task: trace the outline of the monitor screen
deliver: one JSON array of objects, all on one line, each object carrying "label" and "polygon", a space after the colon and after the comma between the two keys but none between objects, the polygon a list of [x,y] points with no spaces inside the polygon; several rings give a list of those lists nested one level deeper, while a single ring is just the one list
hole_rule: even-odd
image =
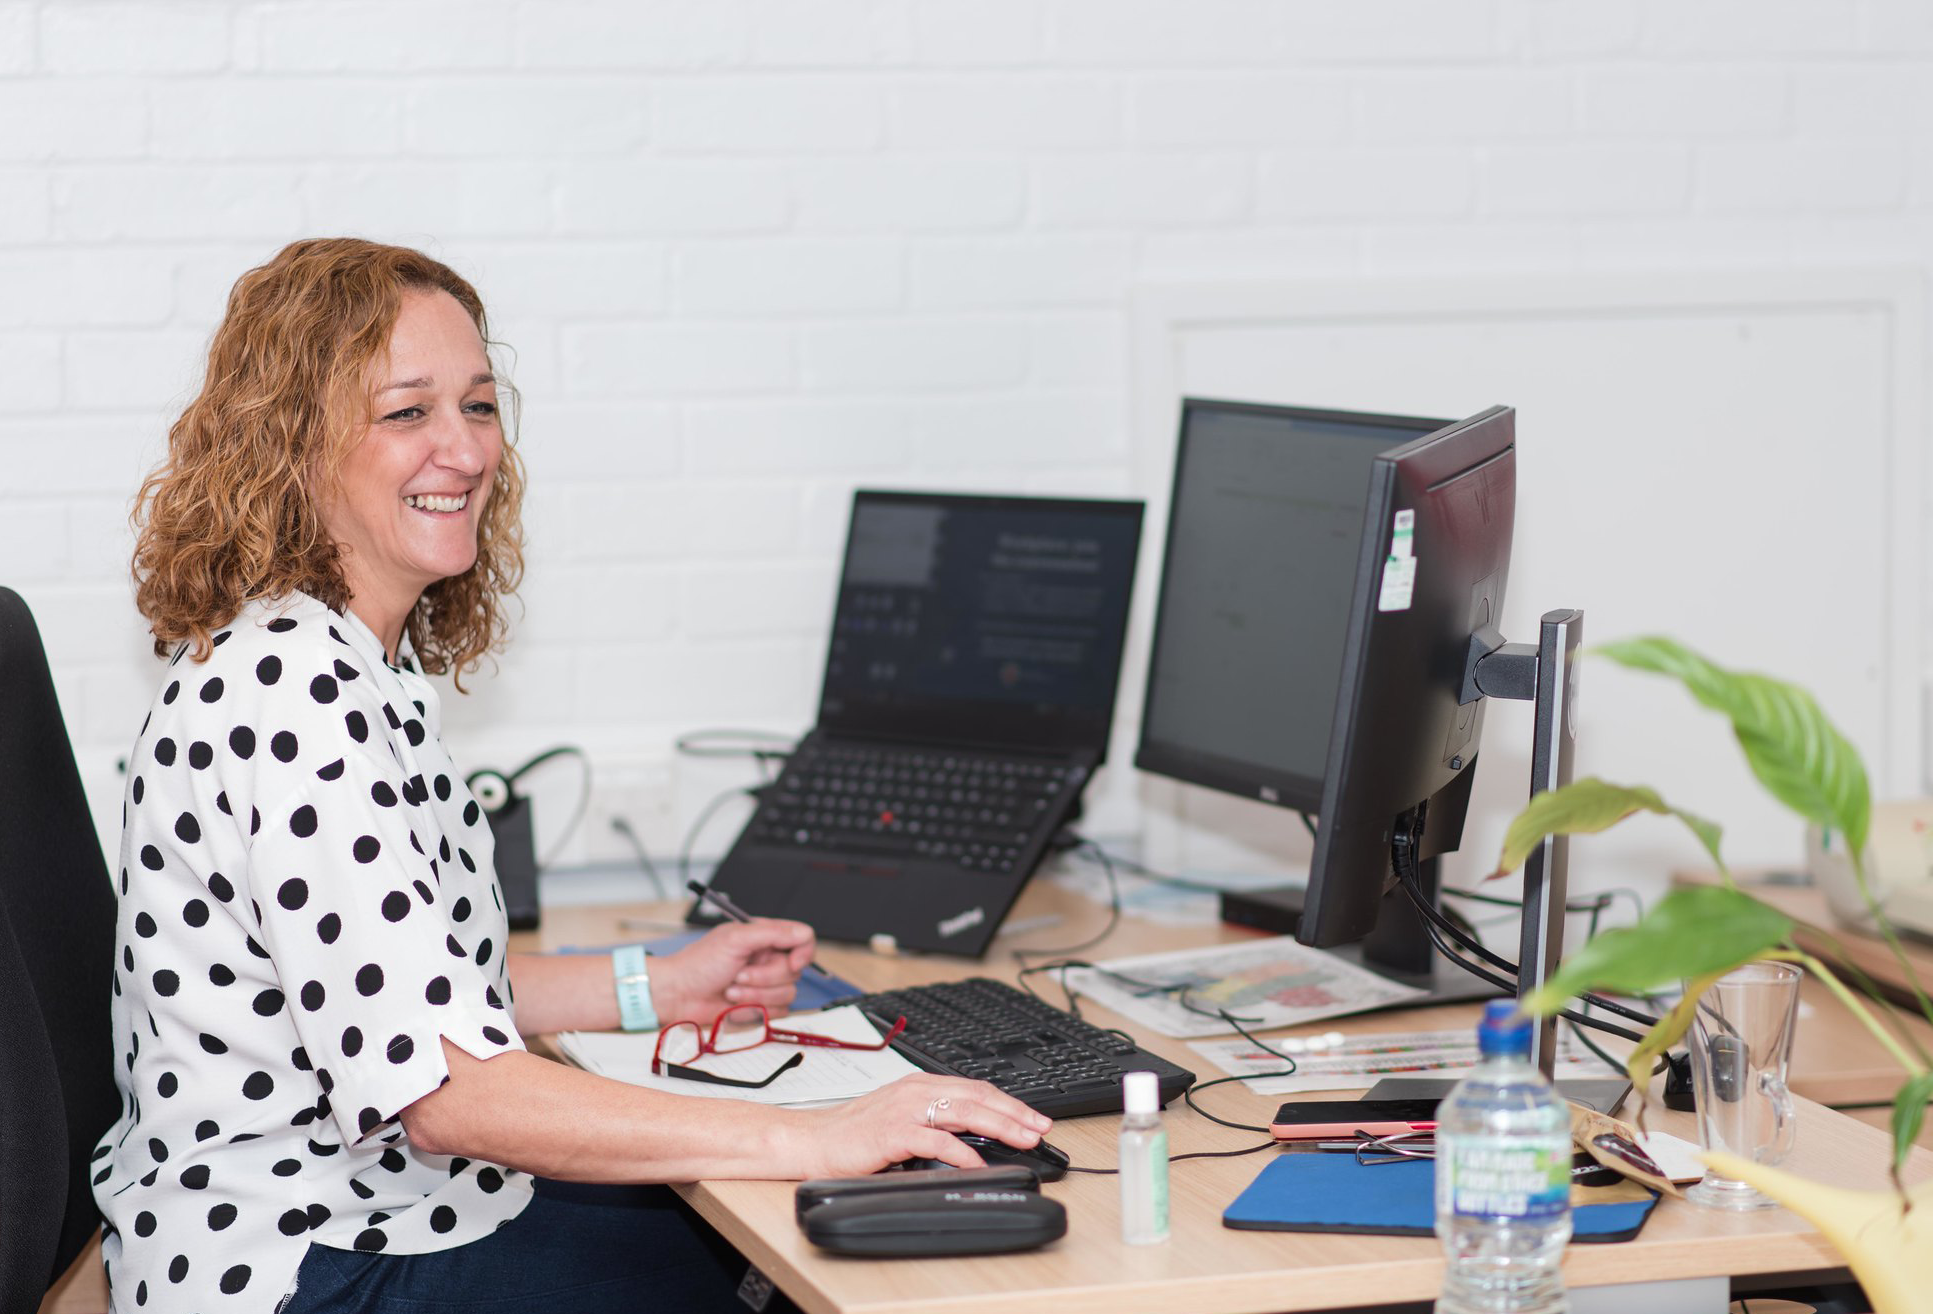
[{"label": "monitor screen", "polygon": [[827,661],[819,721],[823,728],[846,733],[1104,752],[1112,715],[1138,548],[1142,506],[1140,502],[861,491],[856,495]]},{"label": "monitor screen", "polygon": [[1308,811],[1319,805],[1372,464],[1379,455],[1445,426],[1440,420],[1186,399],[1183,408],[1137,766],[1210,787]]}]

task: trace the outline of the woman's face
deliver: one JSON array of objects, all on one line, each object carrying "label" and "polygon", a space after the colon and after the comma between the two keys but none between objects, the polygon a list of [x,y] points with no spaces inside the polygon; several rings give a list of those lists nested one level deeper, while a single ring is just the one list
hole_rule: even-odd
[{"label": "woman's face", "polygon": [[406,293],[392,332],[387,355],[372,366],[368,427],[341,464],[338,483],[322,508],[325,526],[340,550],[345,577],[360,614],[366,606],[405,614],[428,585],[468,571],[477,557],[480,522],[504,448],[493,374],[481,339],[468,314],[454,298],[439,290]]}]

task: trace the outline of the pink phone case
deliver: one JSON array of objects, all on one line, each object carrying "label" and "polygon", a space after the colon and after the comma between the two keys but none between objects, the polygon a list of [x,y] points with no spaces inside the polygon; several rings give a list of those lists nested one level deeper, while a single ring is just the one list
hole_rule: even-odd
[{"label": "pink phone case", "polygon": [[1385,1136],[1424,1131],[1433,1131],[1437,1125],[1435,1121],[1384,1120],[1380,1121],[1355,1121],[1320,1123],[1271,1124],[1271,1132],[1277,1140],[1337,1139],[1351,1137],[1359,1130],[1375,1136]]}]

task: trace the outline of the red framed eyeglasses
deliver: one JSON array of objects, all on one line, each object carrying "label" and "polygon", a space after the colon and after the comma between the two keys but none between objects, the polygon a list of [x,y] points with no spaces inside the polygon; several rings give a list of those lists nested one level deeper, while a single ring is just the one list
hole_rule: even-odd
[{"label": "red framed eyeglasses", "polygon": [[900,1017],[877,1042],[855,1042],[774,1026],[764,1006],[736,1006],[717,1015],[707,1028],[694,1021],[678,1021],[661,1028],[654,1051],[651,1071],[656,1075],[677,1077],[715,1084],[752,1089],[763,1088],[803,1061],[803,1052],[794,1053],[762,1079],[729,1076],[689,1066],[707,1055],[732,1055],[772,1042],[808,1047],[872,1051],[883,1050],[906,1029],[906,1018]]}]

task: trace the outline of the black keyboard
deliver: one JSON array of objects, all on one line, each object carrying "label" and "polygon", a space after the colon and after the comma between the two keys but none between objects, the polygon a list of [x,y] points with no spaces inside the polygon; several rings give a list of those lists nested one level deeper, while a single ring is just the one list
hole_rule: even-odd
[{"label": "black keyboard", "polygon": [[1195,1074],[1020,990],[984,977],[866,995],[842,1002],[859,1005],[883,1030],[903,1015],[908,1025],[893,1046],[923,1070],[986,1080],[1039,1111],[1055,1118],[1121,1111],[1121,1075],[1133,1071],[1155,1071],[1163,1105],[1194,1084]]},{"label": "black keyboard", "polygon": [[1060,823],[1059,799],[1085,779],[1084,766],[1019,757],[867,745],[805,743],[792,755],[780,777],[765,794],[748,832],[762,842],[886,857],[939,859],[969,870],[1012,873],[1045,830]]}]

